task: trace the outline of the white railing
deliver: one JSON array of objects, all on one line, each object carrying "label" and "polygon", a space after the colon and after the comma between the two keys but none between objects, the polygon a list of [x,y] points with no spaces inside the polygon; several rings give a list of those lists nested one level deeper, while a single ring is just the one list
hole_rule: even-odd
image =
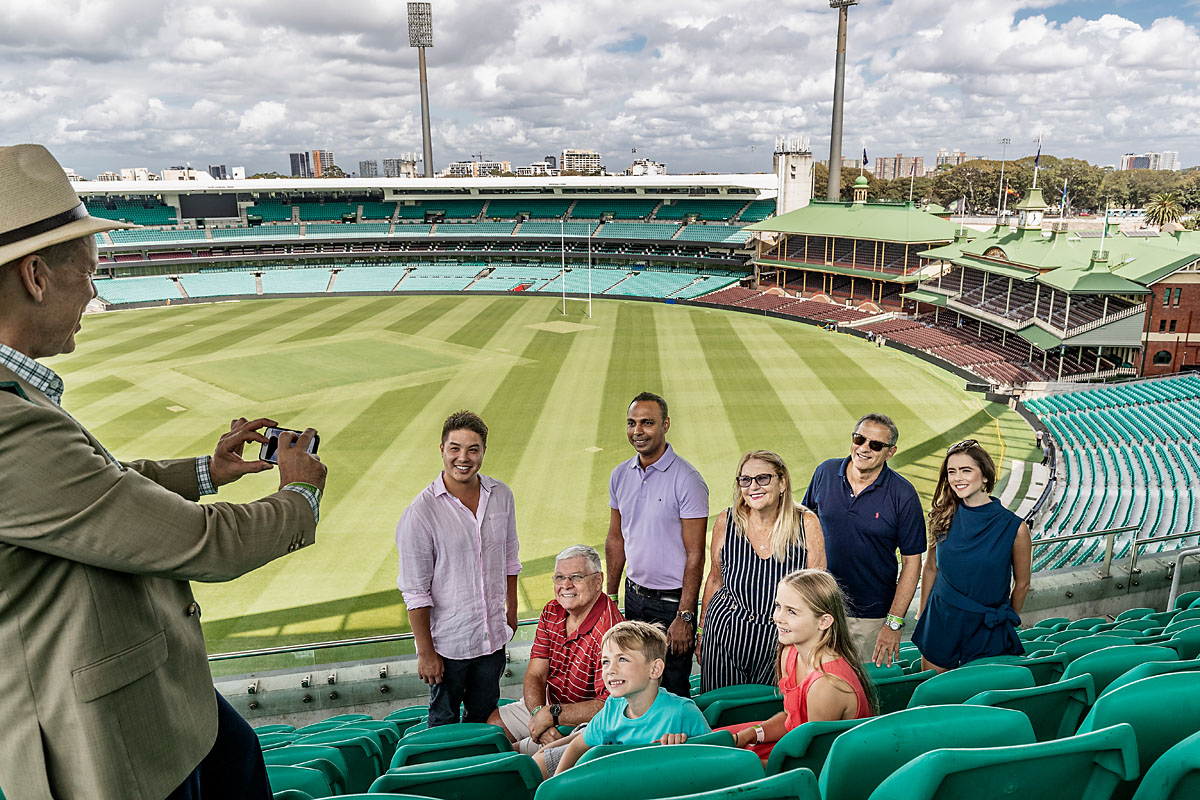
[{"label": "white railing", "polygon": [[1103,326],[1116,321],[1146,312],[1146,304],[1142,304],[1137,306],[1133,306],[1079,326],[1075,326],[1065,330],[1064,338],[1068,338]]}]

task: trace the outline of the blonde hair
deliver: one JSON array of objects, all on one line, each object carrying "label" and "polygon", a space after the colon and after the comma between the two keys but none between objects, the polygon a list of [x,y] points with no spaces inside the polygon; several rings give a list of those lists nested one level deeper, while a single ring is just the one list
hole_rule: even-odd
[{"label": "blonde hair", "polygon": [[649,664],[657,659],[665,660],[669,641],[662,626],[641,621],[628,620],[619,623],[608,629],[601,641],[602,650],[610,641],[617,647],[623,650],[641,652]]},{"label": "blonde hair", "polygon": [[803,513],[808,509],[794,501],[791,495],[790,473],[782,457],[772,451],[758,450],[746,453],[740,460],[735,477],[734,499],[731,507],[738,532],[744,536],[749,524],[749,508],[741,491],[736,482],[736,478],[749,460],[760,460],[771,465],[780,483],[781,488],[775,521],[770,538],[772,557],[781,562],[787,558],[788,550],[793,546],[805,549],[803,522]]},{"label": "blonde hair", "polygon": [[[824,672],[824,661],[843,658],[854,672],[865,692],[872,715],[877,713],[878,707],[873,685],[864,670],[849,630],[842,591],[830,573],[817,569],[802,569],[790,573],[781,580],[779,586],[786,586],[796,592],[802,600],[818,617],[828,615],[832,617],[833,623],[823,631],[810,656],[810,666],[843,683],[843,679]],[[776,670],[776,682],[781,684],[785,672],[784,663],[785,655],[790,646],[781,644],[777,647]]]}]

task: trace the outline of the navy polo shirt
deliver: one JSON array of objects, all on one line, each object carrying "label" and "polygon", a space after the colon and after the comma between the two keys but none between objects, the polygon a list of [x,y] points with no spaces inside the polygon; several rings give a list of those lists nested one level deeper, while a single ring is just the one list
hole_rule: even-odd
[{"label": "navy polo shirt", "polygon": [[926,526],[919,498],[912,484],[885,464],[876,480],[855,497],[845,474],[850,458],[827,460],[818,466],[803,499],[803,505],[817,513],[824,535],[828,569],[838,581],[846,596],[847,613],[852,617],[881,618],[887,615],[895,594],[898,575],[897,547],[902,555],[918,555],[926,551]]}]

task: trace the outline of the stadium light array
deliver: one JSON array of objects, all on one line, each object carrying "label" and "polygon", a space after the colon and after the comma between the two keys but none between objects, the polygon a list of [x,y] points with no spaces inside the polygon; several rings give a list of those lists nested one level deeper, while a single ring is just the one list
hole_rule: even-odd
[{"label": "stadium light array", "polygon": [[408,27],[410,46],[420,48],[433,46],[431,10],[431,2],[409,2],[407,6],[408,18]]},{"label": "stadium light array", "polygon": [[830,8],[835,9],[839,9],[858,4],[858,0],[829,0]]},{"label": "stadium light array", "polygon": [[424,177],[434,177],[433,166],[425,49],[433,46],[431,2],[408,2],[407,7],[410,46],[418,49],[420,94],[421,98]]}]

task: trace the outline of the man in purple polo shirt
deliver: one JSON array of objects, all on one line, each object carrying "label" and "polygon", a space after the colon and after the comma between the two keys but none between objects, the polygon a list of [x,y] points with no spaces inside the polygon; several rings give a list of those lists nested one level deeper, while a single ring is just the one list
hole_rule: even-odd
[{"label": "man in purple polo shirt", "polygon": [[665,399],[645,391],[634,398],[628,410],[627,435],[637,454],[614,469],[610,479],[610,525],[606,540],[607,592],[615,602],[622,573],[627,568],[625,607],[626,619],[660,623],[667,628],[669,647],[661,686],[680,696],[690,697],[689,679],[695,646],[696,622],[695,613],[704,564],[705,533],[708,514],[708,487],[696,468],[677,455],[665,439],[671,424]]},{"label": "man in purple polo shirt", "polygon": [[444,470],[405,510],[395,531],[399,563],[398,587],[403,594],[416,644],[419,677],[430,686],[429,726],[458,722],[460,703],[465,704],[467,722],[486,722],[499,700],[499,681],[505,666],[505,647],[517,626],[517,575],[520,571],[513,494],[505,484],[479,472],[486,448],[487,427],[477,415],[463,410],[450,416],[443,425],[441,448]]}]

